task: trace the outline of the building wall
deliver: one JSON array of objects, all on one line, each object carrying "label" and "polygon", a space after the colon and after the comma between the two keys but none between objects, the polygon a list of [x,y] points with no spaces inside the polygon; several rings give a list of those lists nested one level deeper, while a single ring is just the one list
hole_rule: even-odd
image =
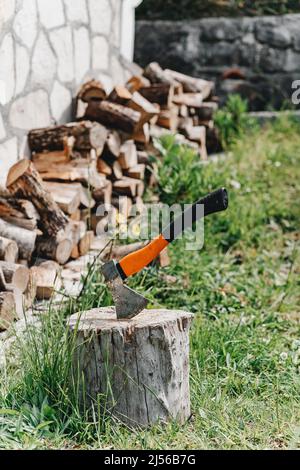
[{"label": "building wall", "polygon": [[282,16],[245,18],[209,18],[191,21],[138,21],[136,27],[136,49],[135,58],[142,66],[153,60],[159,61],[164,67],[172,67],[192,75],[205,77],[217,81],[217,92],[224,98],[231,92],[237,92],[248,98],[252,110],[260,110],[272,107],[279,108],[286,100],[291,102],[292,88],[292,82],[300,78],[300,13]]},{"label": "building wall", "polygon": [[0,184],[5,180],[7,170],[18,158],[28,155],[27,141],[26,137],[30,129],[65,122],[71,119],[72,100],[78,88],[86,79],[93,78],[100,79],[108,90],[116,83],[122,83],[124,79],[124,65],[120,54],[121,34],[127,34],[122,13],[125,5],[128,13],[134,12],[133,6],[128,10],[128,4],[137,3],[128,0],[0,0]]}]

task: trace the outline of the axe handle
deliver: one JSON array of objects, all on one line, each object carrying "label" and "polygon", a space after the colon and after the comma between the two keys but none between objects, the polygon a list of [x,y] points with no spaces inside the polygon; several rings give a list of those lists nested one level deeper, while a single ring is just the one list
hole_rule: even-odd
[{"label": "axe handle", "polygon": [[[156,238],[145,247],[125,257],[117,264],[117,268],[122,278],[125,279],[139,272],[148,265],[173,241],[185,230],[192,227],[193,223],[207,215],[226,210],[228,206],[228,195],[226,189],[222,188],[198,201],[185,211],[173,222]],[[204,205],[204,210],[199,209]]]}]

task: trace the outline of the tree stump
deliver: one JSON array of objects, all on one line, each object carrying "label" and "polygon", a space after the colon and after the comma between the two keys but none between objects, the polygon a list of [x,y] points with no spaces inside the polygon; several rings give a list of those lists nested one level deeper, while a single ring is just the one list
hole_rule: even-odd
[{"label": "tree stump", "polygon": [[80,387],[82,401],[90,406],[94,403],[97,410],[97,398],[103,401],[103,408],[119,420],[133,427],[139,426],[146,427],[159,421],[164,422],[174,419],[183,424],[190,416],[189,365],[189,332],[193,314],[181,311],[155,310],[146,310],[132,320],[116,320],[115,308],[107,307],[73,315],[70,320],[70,328],[77,333],[77,346],[74,356],[74,365],[77,376],[83,378]]}]

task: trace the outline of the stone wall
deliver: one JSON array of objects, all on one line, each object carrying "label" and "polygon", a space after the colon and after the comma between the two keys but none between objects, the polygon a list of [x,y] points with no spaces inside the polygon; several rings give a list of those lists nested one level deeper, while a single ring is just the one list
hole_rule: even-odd
[{"label": "stone wall", "polygon": [[99,78],[108,89],[115,83],[124,81],[124,70],[119,52],[120,40],[122,0],[0,0],[0,183],[4,181],[7,168],[20,157],[28,154],[26,135],[31,128],[46,126],[55,123],[61,123],[71,119],[71,104],[78,88],[84,80],[92,77]]},{"label": "stone wall", "polygon": [[292,82],[300,78],[300,14],[287,15],[274,17],[240,18],[236,19],[226,18],[213,18],[190,21],[138,21],[136,28],[136,53],[135,58],[142,66],[153,60],[159,61],[165,67],[172,67],[187,73],[212,79],[217,81],[217,91],[224,99],[229,92],[237,92],[249,99],[251,110],[262,110],[270,107],[279,108],[286,101],[291,102],[292,90]]}]

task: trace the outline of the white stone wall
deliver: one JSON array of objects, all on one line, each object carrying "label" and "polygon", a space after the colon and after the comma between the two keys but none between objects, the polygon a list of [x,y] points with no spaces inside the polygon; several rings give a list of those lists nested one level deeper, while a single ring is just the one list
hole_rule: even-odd
[{"label": "white stone wall", "polygon": [[125,77],[120,54],[120,36],[122,29],[121,20],[123,0],[0,0],[0,185],[5,179],[7,170],[18,158],[28,155],[27,141],[26,137],[29,129],[65,122],[71,118],[72,99],[81,83],[90,78],[99,78],[109,90],[114,83],[122,83]]}]

